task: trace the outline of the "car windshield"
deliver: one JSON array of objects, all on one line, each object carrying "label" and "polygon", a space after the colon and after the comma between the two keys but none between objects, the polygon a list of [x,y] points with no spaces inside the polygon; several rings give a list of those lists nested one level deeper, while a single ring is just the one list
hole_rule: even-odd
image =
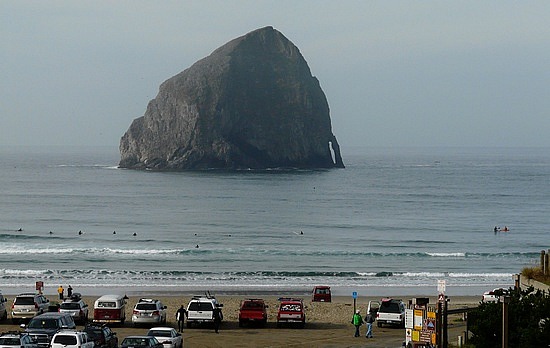
[{"label": "car windshield", "polygon": [[76,336],[70,335],[56,335],[54,339],[54,343],[55,343],[63,345],[76,345],[77,343],[77,341]]},{"label": "car windshield", "polygon": [[60,305],[61,310],[62,309],[72,309],[76,310],[80,309],[80,304],[77,302],[65,302]]},{"label": "car windshield", "polygon": [[26,296],[28,297],[16,297],[14,305],[34,305],[34,297],[30,297]]},{"label": "car windshield", "polygon": [[156,304],[152,303],[140,303],[136,305],[136,309],[139,310],[156,310]]},{"label": "car windshield", "polygon": [[100,301],[102,302],[98,302],[97,305],[98,308],[116,308],[116,302],[110,302]]},{"label": "car windshield", "polygon": [[257,308],[261,309],[263,306],[263,304],[259,302],[249,301],[251,302],[246,302],[243,304],[243,308],[249,309],[253,309]]},{"label": "car windshield", "polygon": [[301,312],[302,307],[301,304],[281,304],[280,309],[280,311],[289,312]]},{"label": "car windshield", "polygon": [[171,337],[171,332],[168,330],[150,330],[147,334],[147,336],[154,336],[167,337]]},{"label": "car windshield", "polygon": [[213,310],[213,305],[209,302],[190,302],[188,310],[191,311],[209,311]]},{"label": "car windshield", "polygon": [[89,336],[92,340],[95,340],[102,337],[102,331],[99,329],[94,329],[86,328],[85,331]]},{"label": "car windshield", "polygon": [[15,337],[0,337],[0,346],[8,346],[6,345],[20,346],[21,344],[20,339]]},{"label": "car windshield", "polygon": [[133,346],[131,347],[140,346],[149,346],[149,339],[145,338],[125,338],[122,343],[123,346]]},{"label": "car windshield", "polygon": [[54,329],[58,327],[57,324],[57,320],[55,319],[35,319],[31,320],[28,326],[28,328],[35,329]]},{"label": "car windshield", "polygon": [[381,312],[392,313],[401,313],[401,310],[399,304],[395,302],[388,301],[386,302],[382,302],[380,310]]}]

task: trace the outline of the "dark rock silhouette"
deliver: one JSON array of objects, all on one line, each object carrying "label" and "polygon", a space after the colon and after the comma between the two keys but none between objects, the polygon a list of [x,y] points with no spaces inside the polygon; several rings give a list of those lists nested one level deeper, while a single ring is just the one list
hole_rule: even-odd
[{"label": "dark rock silhouette", "polygon": [[310,69],[297,47],[279,32],[271,27],[265,27],[230,41],[184,71],[161,84],[158,95],[148,105],[145,115],[134,120],[120,142],[120,168],[174,170],[298,168],[323,168],[344,167],[338,143],[332,132],[328,103],[317,79],[311,75]]}]

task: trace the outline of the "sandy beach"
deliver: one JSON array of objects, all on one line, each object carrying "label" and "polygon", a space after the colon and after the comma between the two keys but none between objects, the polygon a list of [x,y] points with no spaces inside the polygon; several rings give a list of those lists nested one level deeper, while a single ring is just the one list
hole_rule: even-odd
[{"label": "sandy beach", "polygon": [[[224,320],[218,335],[210,326],[186,328],[183,333],[185,347],[365,347],[363,346],[400,348],[405,338],[405,329],[373,326],[374,338],[368,340],[364,337],[365,327],[362,327],[362,337],[354,338],[354,328],[350,323],[353,312],[353,301],[352,297],[334,296],[331,303],[311,302],[310,296],[296,296],[296,294],[282,294],[278,295],[253,293],[244,295],[221,295],[216,297],[223,305]],[[160,299],[167,307],[168,326],[177,327],[174,314],[181,304],[186,305],[193,295],[186,293],[162,294],[151,292],[130,295],[126,311],[128,319],[124,326],[114,328],[121,342],[125,336],[144,334],[148,331],[146,327],[133,328],[131,324],[131,315],[132,309],[138,299],[144,297]],[[306,308],[306,325],[304,329],[276,327],[277,300],[278,296],[290,296],[303,298]],[[268,323],[266,327],[245,326],[239,329],[237,320],[240,300],[252,297],[265,299],[268,306]],[[449,342],[457,342],[457,336],[465,332],[465,324],[459,315],[449,318]],[[480,296],[450,296],[450,308],[473,307],[479,303]],[[364,314],[369,300],[379,300],[379,297],[358,297],[356,305]],[[1,324],[0,331],[18,330],[17,326],[8,321]],[[92,310],[96,296],[84,296],[83,298]],[[8,305],[13,301],[13,294],[4,294],[9,300]],[[49,295],[50,302],[56,301],[55,295]],[[411,296],[400,296],[405,302],[409,300]],[[430,302],[435,304],[436,298],[430,296]]]}]

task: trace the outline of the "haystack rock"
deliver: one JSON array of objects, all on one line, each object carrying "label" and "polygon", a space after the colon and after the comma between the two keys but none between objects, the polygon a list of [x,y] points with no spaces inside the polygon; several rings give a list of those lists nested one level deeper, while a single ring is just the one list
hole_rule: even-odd
[{"label": "haystack rock", "polygon": [[123,168],[166,170],[247,169],[290,168],[344,168],[338,143],[332,132],[328,103],[317,79],[311,75],[308,65],[297,47],[279,32],[271,27],[265,27],[230,41],[184,71],[162,83],[156,98],[150,101],[144,116],[135,119],[121,139],[120,146],[121,158],[119,166]]}]

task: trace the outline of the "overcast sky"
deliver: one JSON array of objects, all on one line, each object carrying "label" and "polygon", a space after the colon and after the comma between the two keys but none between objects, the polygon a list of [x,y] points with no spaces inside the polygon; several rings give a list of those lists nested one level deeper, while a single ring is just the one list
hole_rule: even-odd
[{"label": "overcast sky", "polygon": [[357,146],[550,146],[550,1],[259,1],[97,1],[0,1],[0,145],[106,145],[116,147],[133,119],[143,115],[149,100],[155,97],[162,82],[185,69],[231,39],[268,25],[280,31],[299,48],[322,87],[330,105],[333,130],[342,147]]}]

